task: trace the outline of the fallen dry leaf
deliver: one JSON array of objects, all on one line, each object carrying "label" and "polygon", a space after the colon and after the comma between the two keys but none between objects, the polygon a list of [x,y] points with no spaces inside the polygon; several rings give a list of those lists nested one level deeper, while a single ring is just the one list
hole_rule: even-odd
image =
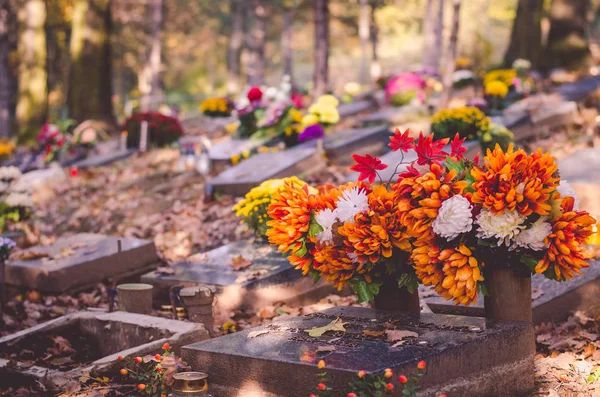
[{"label": "fallen dry leaf", "polygon": [[320,337],[325,333],[329,331],[340,331],[345,332],[346,330],[342,321],[339,317],[326,325],[321,327],[314,327],[309,330],[303,330],[307,333],[312,337]]},{"label": "fallen dry leaf", "polygon": [[384,335],[385,331],[379,331],[367,330],[363,330],[362,333],[363,335],[368,336],[379,337]]},{"label": "fallen dry leaf", "polygon": [[316,352],[329,352],[334,351],[336,350],[335,346],[318,346]]},{"label": "fallen dry leaf", "polygon": [[404,330],[386,330],[385,332],[387,336],[387,340],[388,342],[392,342],[406,339],[407,338],[416,338],[419,336],[418,333],[410,331]]},{"label": "fallen dry leaf", "polygon": [[235,271],[240,271],[245,269],[251,266],[252,262],[240,255],[239,256],[233,257],[231,260],[231,268]]},{"label": "fallen dry leaf", "polygon": [[252,331],[249,334],[248,332],[247,338],[255,338],[261,335],[269,333],[269,331],[265,329],[264,330]]}]

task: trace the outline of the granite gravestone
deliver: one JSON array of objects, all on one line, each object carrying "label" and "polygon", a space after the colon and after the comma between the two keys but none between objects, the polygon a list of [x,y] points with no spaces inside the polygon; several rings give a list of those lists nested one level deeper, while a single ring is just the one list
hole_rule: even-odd
[{"label": "granite gravestone", "polygon": [[211,195],[216,193],[236,195],[243,195],[253,188],[268,179],[289,177],[296,175],[300,177],[321,170],[325,165],[325,159],[315,145],[300,145],[291,149],[278,152],[260,153],[223,172],[208,181],[206,186],[207,194]]},{"label": "granite gravestone", "polygon": [[369,153],[370,155],[377,156],[383,153],[389,149],[388,145],[390,134],[389,128],[383,124],[378,126],[339,131],[333,133],[325,138],[324,145],[327,159],[333,163],[340,165],[353,163],[352,153]]},{"label": "granite gravestone", "polygon": [[338,112],[341,118],[350,117],[369,110],[373,109],[377,106],[376,101],[368,99],[359,100],[354,102],[347,103],[343,103],[338,106]]},{"label": "granite gravestone", "polygon": [[[254,389],[260,395],[295,397],[305,396],[315,391],[317,381],[316,374],[324,371],[317,368],[319,359],[326,361],[327,384],[337,391],[332,395],[346,395],[348,383],[356,379],[356,374],[360,369],[372,373],[382,373],[386,367],[409,377],[417,372],[416,363],[424,359],[428,364],[420,383],[421,387],[420,396],[437,396],[442,393],[464,397],[526,394],[534,389],[534,361],[535,347],[533,327],[529,323],[511,322],[488,322],[484,319],[430,314],[407,314],[378,311],[366,308],[340,307],[311,315],[275,322],[269,325],[186,346],[182,349],[183,358],[194,370],[206,372],[211,380],[211,390],[222,397],[237,396]],[[346,330],[324,332],[321,336],[310,336],[306,331],[331,324],[340,321]]]},{"label": "granite gravestone", "polygon": [[[57,293],[81,290],[91,286],[106,278],[125,277],[143,273],[156,266],[160,260],[153,242],[131,238],[118,238],[104,235],[84,233],[58,239],[50,246],[36,246],[23,251],[7,261],[6,266],[6,282],[9,286],[32,289],[48,292]],[[118,240],[121,240],[121,252],[118,252]]]},{"label": "granite gravestone", "polygon": [[245,152],[249,153],[266,144],[268,140],[264,139],[228,139],[221,142],[217,143],[209,149],[209,157],[214,169],[221,170],[231,164],[232,157],[237,156],[241,156]]},{"label": "granite gravestone", "polygon": [[214,287],[218,293],[217,304],[221,309],[230,309],[243,307],[256,308],[278,301],[292,301],[302,302],[306,299],[312,301],[318,300],[332,292],[333,288],[328,283],[320,282],[315,285],[310,277],[303,277],[300,271],[294,269],[286,258],[271,245],[251,240],[245,240],[229,244],[208,252],[193,255],[186,260],[173,265],[174,274],[162,274],[153,271],[142,276],[142,282],[154,285],[155,301],[167,302],[170,288],[177,285],[189,286],[198,285],[208,285]]}]

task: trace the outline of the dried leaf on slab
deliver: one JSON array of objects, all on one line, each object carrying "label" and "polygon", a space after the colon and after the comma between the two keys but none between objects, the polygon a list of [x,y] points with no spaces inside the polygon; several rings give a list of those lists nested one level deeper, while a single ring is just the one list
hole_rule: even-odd
[{"label": "dried leaf on slab", "polygon": [[235,271],[240,271],[245,269],[251,266],[252,262],[241,255],[234,257],[231,260],[231,268]]},{"label": "dried leaf on slab", "polygon": [[419,334],[418,333],[406,330],[386,330],[385,332],[387,337],[387,341],[389,342],[402,341],[409,338],[418,338]]},{"label": "dried leaf on slab", "polygon": [[317,353],[322,352],[331,352],[336,350],[336,347],[334,346],[318,346],[316,351]]},{"label": "dried leaf on slab", "polygon": [[307,333],[312,337],[320,337],[327,332],[332,331],[340,331],[345,332],[346,330],[343,323],[342,319],[338,317],[327,325],[320,327],[314,327],[309,330],[303,330]]},{"label": "dried leaf on slab", "polygon": [[269,333],[269,330],[263,329],[265,330],[251,331],[252,332],[248,333],[247,338],[255,338],[261,335]]},{"label": "dried leaf on slab", "polygon": [[363,329],[362,334],[366,336],[379,337],[384,335],[386,331],[380,331],[368,330],[364,330]]}]

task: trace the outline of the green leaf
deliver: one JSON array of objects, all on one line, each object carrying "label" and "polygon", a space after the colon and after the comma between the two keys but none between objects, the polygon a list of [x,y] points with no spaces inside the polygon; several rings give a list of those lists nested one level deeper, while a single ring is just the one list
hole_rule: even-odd
[{"label": "green leaf", "polygon": [[398,279],[398,287],[400,288],[405,287],[408,291],[409,293],[413,294],[418,289],[419,281],[415,273],[411,272],[407,272],[400,275]]},{"label": "green leaf", "polygon": [[489,292],[488,292],[487,288],[483,282],[479,282],[478,285],[479,290],[481,294],[485,297],[489,296]]},{"label": "green leaf", "polygon": [[302,247],[297,251],[295,253],[298,257],[302,257],[306,255],[308,252],[306,247],[306,243],[304,241],[302,244]]},{"label": "green leaf", "polygon": [[359,302],[371,302],[374,300],[374,296],[378,294],[381,283],[366,283],[366,281],[362,279],[355,279],[350,281],[350,285],[354,292],[358,294]]},{"label": "green leaf", "polygon": [[324,230],[324,228],[320,225],[318,223],[314,218],[315,217],[311,216],[311,219],[308,232],[309,236],[314,237],[318,234]]},{"label": "green leaf", "polygon": [[316,271],[311,269],[309,272],[309,275],[312,279],[315,284],[320,280],[320,273]]},{"label": "green leaf", "polygon": [[532,272],[535,272],[535,267],[537,266],[538,262],[539,261],[534,258],[525,255],[520,258],[520,262],[523,263],[529,267]]},{"label": "green leaf", "polygon": [[464,162],[461,160],[462,161],[457,161],[453,160],[450,156],[446,156],[445,164],[449,171],[454,170],[455,170],[457,175],[458,175],[464,170],[465,166]]}]

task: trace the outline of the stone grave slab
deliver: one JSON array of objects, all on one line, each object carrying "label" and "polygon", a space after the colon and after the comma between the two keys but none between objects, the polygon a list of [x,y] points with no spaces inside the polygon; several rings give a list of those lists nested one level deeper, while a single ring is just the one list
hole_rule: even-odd
[{"label": "stone grave slab", "polygon": [[426,105],[405,105],[407,106],[395,107],[389,107],[383,108],[375,112],[360,119],[361,123],[365,126],[368,126],[380,124],[386,124],[394,126],[415,120],[429,114]]},{"label": "stone grave slab", "polygon": [[117,150],[110,152],[102,154],[97,154],[89,156],[83,160],[73,164],[73,166],[81,169],[99,167],[104,166],[117,161],[125,159],[137,152],[137,149],[130,149],[132,148],[124,150]]},{"label": "stone grave slab", "polygon": [[[76,312],[35,326],[31,328],[0,338],[0,379],[12,383],[13,388],[21,386],[18,382],[34,379],[52,382],[58,386],[65,382],[65,377],[77,377],[93,366],[99,376],[116,370],[122,365],[117,359],[119,355],[135,357],[151,354],[161,353],[163,344],[168,342],[178,355],[182,346],[210,338],[203,324],[179,321],[139,314],[122,312],[105,313],[89,312]],[[85,339],[88,345],[93,346],[86,358],[79,363],[60,358],[46,361],[41,359],[46,352],[40,357],[27,357],[29,362],[25,363],[20,357],[18,350],[26,346],[33,351],[31,347],[52,336],[62,336],[68,340],[74,336]]]},{"label": "stone grave slab", "polygon": [[561,95],[565,100],[570,101],[576,101],[578,102],[583,100],[591,93],[600,88],[600,76],[592,76],[572,83],[563,84],[555,89],[555,92]]},{"label": "stone grave slab", "polygon": [[559,169],[562,179],[567,180],[577,193],[579,200],[579,207],[588,211],[594,216],[600,218],[600,148],[588,148],[579,150],[563,159],[559,163]]},{"label": "stone grave slab", "polygon": [[231,164],[231,158],[236,155],[240,155],[245,151],[251,151],[267,143],[267,139],[241,139],[233,138],[231,139],[227,139],[217,143],[209,149],[209,156],[212,166],[218,169],[222,169]]},{"label": "stone grave slab", "polygon": [[[417,153],[413,150],[408,151],[410,152],[404,153],[399,151],[395,152],[389,152],[380,157],[382,163],[387,164],[387,168],[378,172],[381,177],[385,182],[391,179],[394,172],[398,173],[406,170],[408,164],[403,164],[396,169],[396,165],[398,164],[403,160],[404,163],[409,163],[417,159]],[[480,152],[480,146],[478,141],[468,141],[463,145],[467,148],[467,152],[464,153],[465,157],[472,160],[476,154]],[[345,177],[347,182],[357,180],[359,173],[355,172],[352,172]],[[444,149],[448,152],[451,150],[449,145]],[[357,153],[361,154],[362,150]]]},{"label": "stone grave slab", "polygon": [[[119,238],[97,234],[82,233],[69,237],[60,238],[50,246],[37,246],[27,249],[17,258],[8,260],[6,264],[6,282],[9,286],[25,288],[57,293],[68,291],[82,290],[97,283],[106,278],[115,278],[126,277],[143,273],[154,267],[160,261],[153,242],[132,238]],[[121,240],[122,251],[118,252],[118,240]]]},{"label": "stone grave slab", "polygon": [[[534,332],[531,324],[520,322],[488,322],[481,318],[428,314],[420,315],[379,311],[367,308],[339,307],[310,315],[275,322],[269,325],[239,332],[186,346],[182,350],[183,359],[195,370],[208,373],[212,392],[222,397],[237,396],[254,389],[258,395],[297,397],[309,395],[315,389],[318,360],[325,360],[329,386],[344,392],[348,383],[356,378],[356,374],[360,369],[372,373],[382,373],[386,367],[409,377],[417,372],[416,363],[426,359],[427,367],[420,382],[422,386],[419,396],[432,397],[442,394],[465,397],[511,395],[526,395],[534,389],[534,357],[535,351]],[[311,337],[303,331],[329,324],[338,318],[345,322],[346,332],[328,332],[320,337]],[[402,344],[386,341],[386,327],[418,333],[418,337],[409,338]],[[381,336],[364,336],[364,330],[384,332]],[[346,394],[337,392],[332,395]]]},{"label": "stone grave slab", "polygon": [[[533,318],[534,323],[551,322],[557,322],[564,321],[572,313],[578,310],[591,310],[594,306],[598,306],[598,297],[600,297],[600,262],[592,262],[589,269],[583,269],[583,274],[567,281],[559,282],[547,279],[542,275],[533,275],[532,280],[532,296]],[[483,296],[479,296],[476,304],[468,306],[457,306],[441,297],[427,287],[421,287],[420,295],[434,313],[463,315],[468,316],[484,316]]]},{"label": "stone grave slab", "polygon": [[226,170],[208,181],[206,186],[207,194],[211,195],[216,193],[236,195],[244,195],[251,189],[268,179],[307,175],[322,169],[325,165],[325,159],[314,144],[300,145],[290,149],[277,152],[261,153],[251,157],[237,165]]},{"label": "stone grave slab", "polygon": [[373,109],[377,106],[374,100],[366,99],[362,99],[364,100],[359,100],[354,102],[348,103],[343,103],[338,106],[338,112],[341,118],[351,117],[359,113]]},{"label": "stone grave slab", "polygon": [[389,128],[385,125],[339,131],[337,131],[325,138],[324,145],[327,158],[335,164],[349,164],[353,163],[352,154],[357,152],[361,153],[367,153],[374,156],[377,156],[387,151],[389,142],[390,132]]},{"label": "stone grave slab", "polygon": [[[193,286],[202,284],[214,287],[219,295],[217,304],[221,309],[244,308],[258,308],[279,301],[294,301],[301,302],[318,300],[333,292],[333,287],[322,281],[316,284],[293,268],[285,257],[273,246],[252,240],[244,240],[222,246],[209,252],[192,255],[186,260],[173,265],[174,274],[161,274],[154,271],[143,275],[141,281],[154,286],[154,297],[156,302],[169,302],[169,289],[175,285]],[[246,267],[237,271],[233,267]]]}]

